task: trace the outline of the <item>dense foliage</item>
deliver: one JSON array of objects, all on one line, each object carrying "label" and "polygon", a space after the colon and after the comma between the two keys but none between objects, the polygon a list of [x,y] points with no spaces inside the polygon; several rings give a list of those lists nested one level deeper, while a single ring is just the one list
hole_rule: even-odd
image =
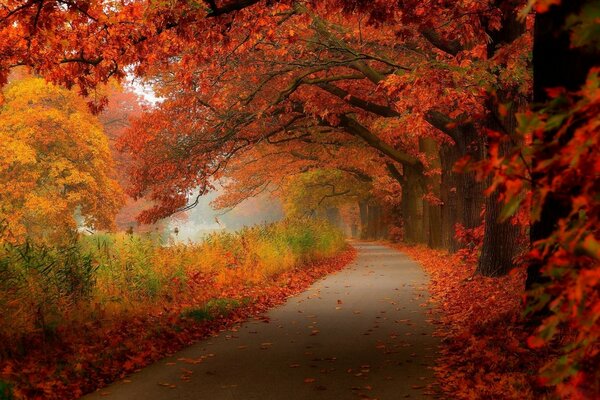
[{"label": "dense foliage", "polygon": [[[549,351],[542,381],[556,388],[559,395],[585,399],[599,390],[588,383],[597,379],[600,242],[599,197],[600,168],[598,147],[600,38],[598,0],[381,0],[367,1],[345,0],[217,0],[195,1],[3,0],[0,10],[0,83],[6,82],[13,67],[23,66],[57,84],[77,87],[95,112],[107,105],[103,85],[113,78],[123,80],[127,72],[147,80],[163,101],[141,113],[117,142],[128,159],[128,192],[148,205],[138,220],[151,223],[194,206],[200,197],[221,184],[227,190],[215,203],[225,209],[266,191],[285,198],[290,214],[315,214],[355,202],[346,214],[346,225],[360,224],[360,236],[378,238],[386,229],[402,240],[457,252],[482,276],[501,277],[516,267],[527,268],[523,313],[532,349],[548,345]],[[93,197],[71,190],[53,191],[52,205],[41,195],[29,200],[29,187],[48,182],[44,174],[54,168],[31,162],[34,151],[16,142],[6,141],[14,151],[4,156],[2,182],[11,188],[1,212],[15,238],[27,236],[29,225],[21,220],[64,211],[53,220],[70,222],[76,208],[93,224],[104,225],[115,208],[112,195],[104,211],[94,201],[107,185],[89,185]],[[15,135],[36,134],[35,144],[47,141],[44,129],[20,129],[19,121],[30,117],[22,100],[11,97],[9,88],[3,107],[14,107],[25,115],[0,114]],[[71,172],[57,182],[65,190],[64,178],[80,187],[94,179]],[[238,252],[222,259],[238,261]],[[483,340],[494,338],[482,329]],[[44,113],[33,112],[32,122]],[[33,172],[33,179],[19,181]],[[243,244],[229,244],[238,251]]]},{"label": "dense foliage", "polygon": [[3,189],[0,195],[0,242],[21,243],[26,240],[56,242],[73,233],[78,226],[84,226],[90,229],[106,229],[114,226],[114,218],[122,203],[122,191],[116,180],[107,139],[97,118],[90,113],[83,100],[75,93],[47,83],[43,79],[32,78],[16,81],[4,90],[4,102],[0,109],[0,183]]}]

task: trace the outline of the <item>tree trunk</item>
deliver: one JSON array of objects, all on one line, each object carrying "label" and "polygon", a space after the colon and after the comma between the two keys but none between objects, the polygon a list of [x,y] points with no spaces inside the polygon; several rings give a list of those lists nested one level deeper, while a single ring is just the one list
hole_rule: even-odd
[{"label": "tree trunk", "polygon": [[360,230],[360,237],[363,239],[379,239],[385,237],[384,231],[385,226],[383,218],[383,211],[381,205],[373,201],[363,200],[359,202],[359,209],[361,225]]},{"label": "tree trunk", "polygon": [[[429,247],[437,249],[443,247],[442,239],[441,220],[441,206],[438,204],[433,204],[429,201],[423,200],[424,216],[424,221],[426,233],[424,238]],[[427,157],[429,164],[430,170],[440,170],[441,164],[438,144],[432,138],[424,138],[419,140],[420,149]],[[441,199],[441,180],[440,175],[428,175],[425,180],[427,190],[438,199]]]},{"label": "tree trunk", "polygon": [[[459,215],[459,223],[468,229],[472,229],[481,225],[482,219],[481,214],[484,202],[484,184],[477,180],[474,172],[458,173],[458,182],[457,193],[459,201],[459,205],[462,205]],[[462,128],[462,134],[461,141],[458,145],[461,152],[461,157],[467,155],[471,157],[471,160],[476,161],[483,160],[485,143],[483,137],[478,130],[473,124],[469,124]]]},{"label": "tree trunk", "polygon": [[[444,145],[440,152],[442,172],[441,197],[444,204],[442,208],[443,215],[442,222],[442,230],[447,238],[446,247],[455,250],[460,246],[455,239],[455,225],[459,224],[468,229],[472,229],[481,225],[481,213],[484,202],[483,190],[484,186],[482,182],[478,182],[474,172],[454,172],[453,169],[456,162],[462,157],[469,156],[472,161],[480,161],[483,157],[485,144],[482,136],[475,125],[470,122],[445,131],[451,133],[455,142],[453,146]],[[443,130],[447,122],[460,123],[455,120],[434,120],[440,116],[431,115],[433,125]]]},{"label": "tree trunk", "polygon": [[[520,229],[509,220],[499,221],[502,205],[499,201],[499,192],[496,190],[486,198],[485,226],[484,239],[478,263],[478,272],[486,276],[498,276],[505,275],[514,265],[515,258],[520,251],[519,244]],[[486,127],[493,131],[500,132],[506,135],[513,135],[516,128],[516,113],[520,103],[517,95],[504,91],[498,91],[497,98],[490,98],[488,102],[488,115],[486,119]],[[517,16],[516,11],[507,10],[504,15],[502,28],[489,34],[492,40],[488,46],[488,56],[492,58],[498,46],[511,43],[525,33],[525,25]],[[506,154],[510,149],[511,143],[502,142],[499,149],[500,155]],[[507,106],[506,115],[500,115],[498,108],[500,104]]]},{"label": "tree trunk", "polygon": [[455,235],[455,225],[460,224],[468,229],[478,227],[481,223],[481,212],[483,205],[483,184],[475,179],[475,173],[453,172],[454,164],[462,157],[469,156],[472,161],[480,161],[483,157],[484,142],[483,137],[473,123],[461,121],[467,120],[464,115],[454,119],[432,108],[425,117],[430,124],[450,136],[455,141],[453,146],[443,146],[440,154],[442,170],[442,186],[441,197],[444,202],[443,215],[443,231],[447,232],[446,237],[453,241],[446,244],[457,249],[458,245],[454,239]]},{"label": "tree trunk", "polygon": [[437,205],[434,206],[430,204],[429,207],[429,228],[430,232],[428,244],[430,248],[437,249],[442,249],[443,247],[442,235],[441,224],[441,206]]},{"label": "tree trunk", "polygon": [[429,244],[431,240],[431,234],[429,220],[430,222],[430,209],[429,205],[427,201],[423,199],[422,202],[423,224],[422,243],[429,245]]},{"label": "tree trunk", "polygon": [[341,215],[339,209],[336,207],[328,207],[326,210],[326,218],[329,223],[334,226],[338,227],[342,227],[341,219]]},{"label": "tree trunk", "polygon": [[360,200],[359,203],[360,225],[360,238],[363,239],[367,239],[368,237],[368,202],[364,200]]},{"label": "tree trunk", "polygon": [[404,229],[405,241],[408,243],[424,243],[423,202],[422,198],[423,196],[422,174],[412,168],[405,168],[405,183],[402,189],[402,201],[404,224]]},{"label": "tree trunk", "polygon": [[459,158],[459,153],[457,145],[442,145],[440,151],[441,171],[442,169],[440,192],[440,197],[442,202],[441,211],[441,225],[440,223],[442,242],[442,247],[451,252],[455,252],[460,248],[455,237],[455,226],[458,221],[462,219],[462,214],[457,194],[458,184],[458,178],[453,170],[453,166]]},{"label": "tree trunk", "polygon": [[[483,244],[478,262],[477,272],[485,276],[501,276],[506,274],[513,268],[516,256],[523,250],[520,245],[521,229],[509,219],[500,222],[500,217],[502,206],[497,189],[485,199],[485,227]],[[508,108],[506,116],[502,117],[498,115],[490,116],[487,124],[488,128],[497,131],[504,131],[509,134],[514,133],[517,124],[515,119],[517,105],[513,102]],[[509,152],[512,143],[504,141],[500,146],[499,154],[503,155]],[[487,186],[491,185],[491,179],[487,179]],[[491,110],[495,106],[490,106]],[[495,109],[490,112],[495,113]]]},{"label": "tree trunk", "polygon": [[367,230],[369,239],[377,239],[378,234],[379,214],[379,207],[371,203],[372,204],[368,204],[367,210],[368,214],[368,228]]},{"label": "tree trunk", "polygon": [[486,198],[485,226],[484,237],[480,256],[478,262],[477,272],[485,276],[495,277],[507,274],[514,265],[515,258],[521,250],[521,246],[519,246],[520,228],[517,224],[513,224],[509,219],[503,222],[499,221],[501,209],[497,191]]},{"label": "tree trunk", "polygon": [[372,238],[377,239],[382,239],[386,237],[386,224],[385,224],[383,208],[380,204],[374,203],[369,205],[369,209],[370,219],[372,227]]},{"label": "tree trunk", "polygon": [[485,229],[483,243],[481,253],[478,262],[477,272],[485,276],[495,277],[507,274],[513,266],[515,258],[521,250],[519,245],[520,227],[509,220],[500,222],[501,205],[499,201],[499,193],[496,191],[486,198]]}]

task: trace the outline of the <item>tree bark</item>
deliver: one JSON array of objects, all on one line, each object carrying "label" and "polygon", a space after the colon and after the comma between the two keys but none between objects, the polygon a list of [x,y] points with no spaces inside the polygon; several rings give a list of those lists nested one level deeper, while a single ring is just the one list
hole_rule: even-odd
[{"label": "tree bark", "polygon": [[423,225],[423,232],[422,243],[427,244],[428,246],[431,241],[430,218],[430,208],[428,202],[423,199],[422,201]]},{"label": "tree bark", "polygon": [[[516,256],[523,250],[520,245],[521,229],[509,219],[500,222],[501,206],[498,189],[487,197],[485,203],[485,225],[484,238],[478,264],[477,272],[485,276],[501,276],[506,274],[513,268]],[[492,115],[488,119],[487,127],[498,132],[503,130],[507,133],[512,134],[516,128],[516,110],[517,104],[508,105],[507,116]],[[504,155],[510,151],[511,143],[505,141],[500,144],[499,154]],[[491,179],[487,179],[486,187],[491,184]]]},{"label": "tree bark", "polygon": [[382,238],[382,210],[380,205],[372,203],[368,205],[368,214],[369,226],[368,230],[370,239],[378,239]]},{"label": "tree bark", "polygon": [[[496,190],[486,198],[485,227],[484,238],[478,264],[478,272],[486,276],[498,276],[505,275],[514,265],[515,258],[520,251],[519,244],[520,229],[509,220],[499,221],[502,205],[499,200],[499,192]],[[488,115],[486,119],[486,127],[493,131],[500,132],[506,135],[513,135],[516,128],[516,112],[519,105],[518,95],[504,90],[499,90],[496,95],[488,100]],[[490,33],[491,40],[488,46],[488,56],[492,58],[498,46],[513,42],[525,33],[525,23],[519,20],[515,10],[506,10],[503,18],[502,29]],[[500,143],[500,155],[507,154],[512,144],[506,142]],[[500,115],[498,108],[500,104],[507,106],[507,115]],[[486,187],[492,182],[488,179]]]},{"label": "tree bark", "polygon": [[363,239],[367,239],[368,237],[368,202],[365,200],[360,200],[359,203],[360,225],[360,238]]},{"label": "tree bark", "polygon": [[336,207],[328,207],[326,210],[326,218],[328,222],[334,226],[338,227],[342,227],[342,225],[341,221],[342,221],[340,212],[338,208]]},{"label": "tree bark", "polygon": [[[442,218],[441,213],[442,213],[441,206],[437,204],[433,204],[429,201],[423,200],[425,232],[425,240],[430,248],[438,249],[443,247],[441,223]],[[420,150],[426,155],[429,162],[429,166],[431,170],[439,170],[441,167],[439,148],[438,144],[432,138],[424,138],[419,140]],[[441,200],[441,177],[438,175],[428,175],[425,179],[426,189],[434,196]]]},{"label": "tree bark", "polygon": [[[484,191],[485,185],[481,182],[477,180],[474,172],[459,173],[459,190],[458,195],[463,206],[462,209],[461,221],[459,221],[465,228],[470,229],[475,228],[481,225],[482,219],[481,214],[484,202]],[[485,144],[483,136],[474,125],[470,124],[463,129],[463,139],[460,147],[464,149],[464,154],[470,156],[473,161],[480,161],[484,156],[484,152]]]},{"label": "tree bark", "polygon": [[405,183],[402,187],[402,203],[405,241],[408,243],[425,243],[424,238],[423,205],[423,181],[422,183],[423,176],[420,171],[416,171],[412,168],[405,168],[404,174],[405,176]]},{"label": "tree bark", "polygon": [[378,218],[376,209],[372,204],[368,204],[367,207],[367,237],[370,239],[376,239],[377,229],[377,218]]},{"label": "tree bark", "polygon": [[463,123],[459,120],[454,120],[435,110],[430,110],[426,116],[426,120],[433,126],[450,136],[456,143],[452,146],[444,146],[441,153],[442,161],[442,174],[443,186],[442,198],[449,201],[445,206],[445,213],[447,217],[444,223],[444,229],[451,234],[452,239],[458,248],[455,238],[455,227],[457,223],[468,229],[475,228],[481,224],[481,213],[484,202],[483,190],[484,184],[476,180],[474,172],[453,172],[454,165],[460,158],[468,156],[474,161],[480,161],[484,155],[484,138],[473,123]]},{"label": "tree bark", "polygon": [[462,221],[462,212],[460,212],[459,201],[457,193],[458,185],[458,179],[457,175],[453,170],[453,166],[460,157],[458,149],[456,145],[447,145],[445,144],[441,146],[440,153],[441,168],[442,172],[441,178],[440,197],[442,202],[441,211],[441,225],[442,247],[451,252],[455,252],[460,248],[455,236],[455,226],[458,221]]}]

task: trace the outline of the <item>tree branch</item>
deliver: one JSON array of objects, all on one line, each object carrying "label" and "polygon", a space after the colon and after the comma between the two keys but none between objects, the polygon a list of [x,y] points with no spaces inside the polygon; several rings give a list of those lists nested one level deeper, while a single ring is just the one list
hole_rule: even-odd
[{"label": "tree branch", "polygon": [[399,113],[389,107],[380,105],[351,95],[347,91],[329,83],[319,83],[315,85],[352,105],[380,116],[387,117],[400,117]]},{"label": "tree branch", "polygon": [[215,17],[233,12],[238,11],[253,5],[259,2],[261,0],[239,0],[234,2],[228,3],[220,7],[216,7],[215,1],[208,1],[214,8],[211,7],[211,11],[207,13],[207,17]]},{"label": "tree branch", "polygon": [[431,109],[427,112],[425,116],[425,120],[434,127],[438,129],[446,134],[451,137],[454,141],[458,143],[461,135],[460,131],[457,127],[457,122],[445,114],[439,111]]},{"label": "tree branch", "polygon": [[428,40],[432,45],[450,55],[455,56],[461,51],[463,50],[463,47],[458,40],[447,40],[441,37],[439,33],[432,28],[424,28],[420,30],[420,32],[424,38]]},{"label": "tree branch", "polygon": [[406,184],[406,180],[405,178],[398,170],[394,164],[390,162],[386,162],[386,167],[390,173],[391,176],[398,182],[402,185]]},{"label": "tree branch", "polygon": [[364,140],[367,144],[381,152],[397,162],[413,166],[421,166],[420,161],[415,157],[394,148],[394,147],[383,141],[377,136],[350,116],[346,115],[342,115],[340,118],[341,125],[345,128],[347,132]]}]

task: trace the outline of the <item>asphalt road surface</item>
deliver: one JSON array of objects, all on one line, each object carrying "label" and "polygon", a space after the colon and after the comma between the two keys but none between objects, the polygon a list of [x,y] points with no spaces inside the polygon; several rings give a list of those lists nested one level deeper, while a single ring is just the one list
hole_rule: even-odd
[{"label": "asphalt road surface", "polygon": [[432,380],[433,373],[429,368],[435,361],[437,342],[431,335],[433,330],[427,308],[421,305],[427,300],[427,277],[420,266],[398,251],[377,244],[353,242],[358,251],[357,259],[343,270],[317,281],[309,289],[267,313],[269,323],[262,319],[252,320],[183,350],[88,396],[84,399],[152,400],[159,399],[221,400],[272,399],[296,400],[301,399],[408,399],[429,398],[424,389]]}]

